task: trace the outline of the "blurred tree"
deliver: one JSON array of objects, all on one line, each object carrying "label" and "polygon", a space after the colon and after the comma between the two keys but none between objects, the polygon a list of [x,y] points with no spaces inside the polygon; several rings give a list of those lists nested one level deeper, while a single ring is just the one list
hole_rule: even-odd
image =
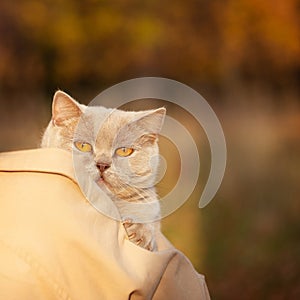
[{"label": "blurred tree", "polygon": [[300,62],[299,1],[295,0],[283,1],[229,0],[216,2],[214,10],[215,18],[219,24],[218,26],[222,47],[219,48],[221,58],[220,63],[224,73],[222,77],[226,80],[233,81],[243,78],[264,82],[286,85],[292,80],[292,84],[296,85],[295,76],[299,71]]},{"label": "blurred tree", "polygon": [[43,0],[4,1],[0,1],[0,87],[2,91],[25,89],[51,91],[59,87],[87,89],[111,84],[129,78],[148,75],[169,77],[194,85],[205,84],[217,87],[235,86],[242,83],[258,82],[272,86],[278,86],[298,88],[299,84],[300,56],[299,9],[298,0],[277,1],[239,0],[213,1],[201,0],[173,1],[172,4],[159,1],[131,1],[83,0],[79,2],[68,0],[55,1]]}]

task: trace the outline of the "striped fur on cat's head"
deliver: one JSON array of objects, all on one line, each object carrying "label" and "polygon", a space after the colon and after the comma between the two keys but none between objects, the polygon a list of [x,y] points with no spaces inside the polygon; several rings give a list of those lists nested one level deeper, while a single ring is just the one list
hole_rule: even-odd
[{"label": "striped fur on cat's head", "polygon": [[80,104],[62,91],[57,91],[53,99],[52,118],[44,134],[41,146],[61,148],[78,154],[84,162],[86,170],[90,177],[100,185],[105,186],[113,195],[122,200],[131,201],[141,201],[145,202],[152,201],[155,194],[152,188],[155,182],[156,173],[159,161],[157,140],[165,115],[165,108],[135,112],[129,112],[116,109],[110,109],[98,106],[87,106]]}]

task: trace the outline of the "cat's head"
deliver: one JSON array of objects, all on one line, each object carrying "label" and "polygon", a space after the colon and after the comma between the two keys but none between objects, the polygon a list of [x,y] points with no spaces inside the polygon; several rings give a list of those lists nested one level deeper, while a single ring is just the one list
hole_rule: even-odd
[{"label": "cat's head", "polygon": [[135,112],[129,112],[116,109],[109,109],[98,106],[93,107],[80,104],[63,92],[59,91],[54,95],[52,110],[52,119],[45,132],[42,142],[42,147],[55,147],[72,151],[84,165],[86,171],[90,177],[101,185],[105,185],[116,196],[122,198],[138,199],[143,189],[153,186],[158,165],[158,135],[163,124],[165,113],[165,108]]}]

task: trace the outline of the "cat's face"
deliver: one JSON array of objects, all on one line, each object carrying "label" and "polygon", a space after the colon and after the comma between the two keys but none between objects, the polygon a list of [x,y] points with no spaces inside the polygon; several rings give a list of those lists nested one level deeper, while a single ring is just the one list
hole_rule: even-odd
[{"label": "cat's face", "polygon": [[158,156],[157,136],[161,128],[165,114],[164,108],[154,110],[137,112],[128,112],[100,107],[89,107],[79,104],[66,94],[62,92],[58,92],[54,95],[52,120],[43,136],[42,147],[57,147],[71,151],[81,163],[89,177],[100,185],[105,186],[112,193],[122,199],[136,201],[147,196],[142,190],[153,186],[159,161]]}]

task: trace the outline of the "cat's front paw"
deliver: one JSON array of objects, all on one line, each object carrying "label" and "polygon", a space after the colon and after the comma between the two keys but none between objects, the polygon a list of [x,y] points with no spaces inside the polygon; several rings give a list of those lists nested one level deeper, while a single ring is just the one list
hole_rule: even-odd
[{"label": "cat's front paw", "polygon": [[155,224],[151,223],[144,224],[140,223],[134,223],[129,219],[125,219],[127,220],[123,221],[123,225],[127,233],[129,240],[135,244],[146,249],[150,251],[156,251],[157,247],[155,239]]}]

